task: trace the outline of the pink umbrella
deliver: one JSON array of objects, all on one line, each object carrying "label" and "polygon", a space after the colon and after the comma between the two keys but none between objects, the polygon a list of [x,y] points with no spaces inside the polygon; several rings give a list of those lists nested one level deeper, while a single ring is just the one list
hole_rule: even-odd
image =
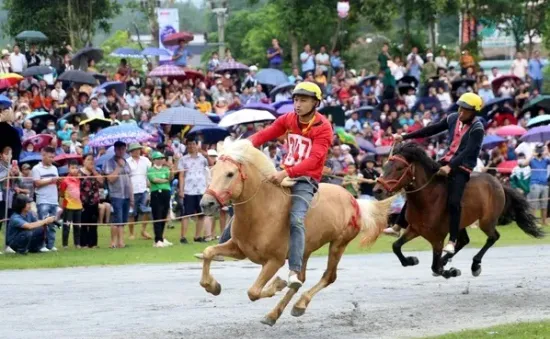
[{"label": "pink umbrella", "polygon": [[523,127],[516,125],[507,125],[509,126],[504,126],[497,129],[496,132],[497,135],[502,137],[509,136],[521,136],[527,132]]},{"label": "pink umbrella", "polygon": [[187,32],[177,32],[179,33],[174,33],[167,36],[163,39],[162,38],[162,43],[167,46],[171,46],[178,45],[180,41],[183,41],[187,42],[191,41],[195,38],[194,37],[193,33]]},{"label": "pink umbrella", "polygon": [[166,65],[159,66],[153,69],[149,74],[150,77],[178,77],[185,76],[185,71],[180,67],[173,65],[168,64]]},{"label": "pink umbrella", "polygon": [[498,165],[497,166],[497,171],[504,174],[508,174],[512,173],[513,169],[517,166],[518,161],[516,160],[510,160],[502,162]]}]

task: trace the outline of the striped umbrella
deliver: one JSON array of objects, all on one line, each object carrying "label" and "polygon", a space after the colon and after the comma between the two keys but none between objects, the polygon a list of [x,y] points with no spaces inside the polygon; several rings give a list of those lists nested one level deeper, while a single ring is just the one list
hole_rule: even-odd
[{"label": "striped umbrella", "polygon": [[164,64],[166,65],[159,66],[153,69],[149,74],[150,77],[179,77],[187,75],[183,69],[183,68],[174,65]]},{"label": "striped umbrella", "polygon": [[21,75],[14,73],[6,73],[0,75],[0,89],[3,89],[11,87],[17,84],[24,79]]},{"label": "striped umbrella", "polygon": [[244,64],[234,61],[230,61],[228,62],[222,62],[216,70],[215,72],[222,73],[220,72],[233,71],[248,71],[249,67]]},{"label": "striped umbrella", "polygon": [[181,40],[188,42],[193,40],[194,39],[194,35],[192,33],[183,31],[185,32],[179,32],[171,34],[167,36],[162,40],[162,44],[166,46],[173,46],[178,45]]}]

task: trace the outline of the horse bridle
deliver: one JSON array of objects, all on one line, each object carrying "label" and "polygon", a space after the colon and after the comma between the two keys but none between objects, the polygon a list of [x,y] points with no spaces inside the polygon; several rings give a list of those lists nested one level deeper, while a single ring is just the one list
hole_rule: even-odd
[{"label": "horse bridle", "polygon": [[[217,192],[209,187],[206,190],[205,194],[211,195],[218,203],[222,207],[226,206],[232,196],[234,187],[239,180],[234,180],[230,188],[224,190],[220,192]],[[233,164],[238,168],[239,177],[243,183],[247,178],[247,176],[243,169],[243,165],[232,158],[224,155],[219,157],[218,161],[225,161],[229,162]]]},{"label": "horse bridle", "polygon": [[[382,177],[377,178],[377,182],[381,184],[388,193],[394,193],[397,187],[399,186],[409,173],[410,173],[412,177],[412,181],[416,180],[415,179],[413,164],[409,163],[406,159],[400,156],[396,155],[397,156],[391,156],[388,160],[388,162],[393,161],[401,162],[407,167],[403,173],[398,180],[393,179],[391,180],[386,180]],[[412,183],[406,184],[411,185]]]}]

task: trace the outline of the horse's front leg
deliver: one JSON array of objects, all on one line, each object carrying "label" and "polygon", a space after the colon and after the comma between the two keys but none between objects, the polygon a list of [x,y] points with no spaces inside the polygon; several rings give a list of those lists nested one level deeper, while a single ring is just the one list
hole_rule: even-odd
[{"label": "horse's front leg", "polygon": [[225,243],[207,247],[203,252],[203,267],[201,280],[200,285],[205,288],[206,291],[214,295],[219,295],[221,292],[221,286],[210,273],[210,267],[213,257],[220,255],[226,257],[231,257],[237,259],[242,259],[246,258],[246,257],[235,243],[231,239]]},{"label": "horse's front leg", "polygon": [[408,257],[405,257],[402,252],[401,249],[403,245],[417,237],[418,237],[418,233],[413,230],[410,225],[405,230],[405,231],[401,237],[393,243],[392,247],[393,251],[400,261],[404,267],[417,265],[419,262],[417,258],[412,256]]},{"label": "horse's front leg", "polygon": [[284,264],[284,260],[279,260],[272,258],[263,265],[260,273],[253,285],[249,288],[248,293],[249,298],[251,301],[255,301],[261,298],[271,297],[275,294],[270,292],[273,292],[268,290],[263,290],[265,286],[273,277]]}]

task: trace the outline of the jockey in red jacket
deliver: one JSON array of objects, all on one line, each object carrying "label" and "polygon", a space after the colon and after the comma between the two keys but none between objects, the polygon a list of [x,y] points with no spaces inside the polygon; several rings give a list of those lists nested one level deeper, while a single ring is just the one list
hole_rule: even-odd
[{"label": "jockey in red jacket", "polygon": [[[280,184],[287,176],[297,182],[292,188],[292,196],[290,215],[289,267],[290,271],[288,282],[290,288],[300,288],[303,282],[298,279],[298,274],[302,268],[302,261],[305,244],[305,231],[304,220],[321,178],[328,151],[332,143],[333,135],[331,123],[321,114],[315,111],[322,99],[322,93],[319,87],[311,82],[302,82],[296,86],[292,94],[294,102],[294,112],[283,115],[267,128],[249,137],[255,148],[286,134],[288,146],[288,153],[281,164],[284,169],[272,175],[269,180],[275,184]],[[226,242],[231,238],[230,224],[225,229],[220,239],[220,243]],[[202,258],[199,253],[195,257]]]}]

